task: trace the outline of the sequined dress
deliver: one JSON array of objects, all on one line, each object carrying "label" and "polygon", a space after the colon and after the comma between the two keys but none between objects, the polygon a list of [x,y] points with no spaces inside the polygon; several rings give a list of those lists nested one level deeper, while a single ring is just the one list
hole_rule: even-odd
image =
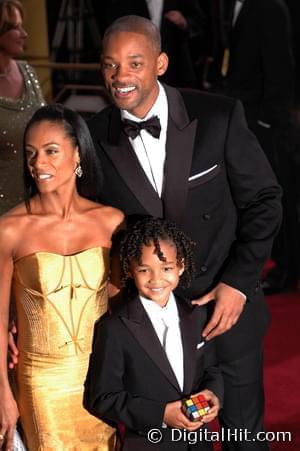
[{"label": "sequined dress", "polygon": [[113,451],[115,446],[115,429],[90,415],[82,406],[83,386],[87,370],[95,320],[107,310],[107,299],[106,286],[109,262],[109,252],[107,248],[96,247],[68,256],[45,252],[38,252],[21,258],[15,262],[13,285],[17,311],[19,360],[17,371],[17,398],[20,414],[21,424],[25,434],[25,441],[29,451]]},{"label": "sequined dress", "polygon": [[23,75],[25,87],[23,95],[18,99],[12,99],[0,96],[0,215],[4,213],[19,203],[23,200],[23,158],[22,143],[24,130],[27,123],[35,111],[41,106],[45,104],[36,74],[33,68],[26,61],[17,61],[18,66],[21,73]]}]

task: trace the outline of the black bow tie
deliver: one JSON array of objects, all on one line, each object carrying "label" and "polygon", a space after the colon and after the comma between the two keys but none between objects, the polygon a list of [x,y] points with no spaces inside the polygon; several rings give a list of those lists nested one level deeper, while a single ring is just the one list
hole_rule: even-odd
[{"label": "black bow tie", "polygon": [[154,116],[149,119],[145,121],[137,122],[128,119],[124,119],[122,123],[123,123],[123,127],[124,131],[130,138],[135,139],[142,129],[144,129],[154,137],[158,139],[160,135],[161,129],[160,121],[158,117]]}]

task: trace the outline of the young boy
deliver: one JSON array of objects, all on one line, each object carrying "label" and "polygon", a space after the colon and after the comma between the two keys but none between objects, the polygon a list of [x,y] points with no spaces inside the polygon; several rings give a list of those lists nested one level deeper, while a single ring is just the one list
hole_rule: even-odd
[{"label": "young boy", "polygon": [[[173,292],[179,284],[188,284],[193,273],[192,242],[173,224],[161,219],[147,218],[136,223],[126,234],[121,246],[120,256],[124,283],[133,285],[133,292],[124,306],[112,315],[103,317],[96,323],[93,347],[85,388],[84,403],[86,409],[99,418],[112,422],[124,424],[126,428],[123,450],[133,451],[160,450],[212,450],[212,443],[204,440],[204,431],[199,429],[216,417],[222,400],[222,381],[220,373],[215,364],[214,348],[213,343],[204,341],[200,335],[206,321],[205,309],[191,306],[190,302],[174,296]],[[195,422],[190,421],[182,410],[182,399],[199,392],[210,402],[210,410],[202,419]],[[196,444],[191,446],[188,433],[198,430]]]}]

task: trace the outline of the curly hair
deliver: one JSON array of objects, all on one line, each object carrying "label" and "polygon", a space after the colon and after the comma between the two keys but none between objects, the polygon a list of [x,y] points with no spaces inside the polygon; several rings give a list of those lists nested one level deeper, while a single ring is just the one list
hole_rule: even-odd
[{"label": "curly hair", "polygon": [[139,220],[126,231],[120,246],[120,258],[122,273],[122,283],[126,288],[130,288],[130,266],[132,261],[141,262],[142,248],[144,245],[149,246],[153,244],[155,248],[155,252],[161,261],[165,261],[166,259],[161,250],[160,245],[161,240],[170,242],[176,247],[176,254],[177,264],[180,265],[184,262],[184,271],[180,279],[180,286],[187,287],[190,283],[195,270],[192,246],[196,244],[181,231],[175,223],[160,218],[148,217]]}]

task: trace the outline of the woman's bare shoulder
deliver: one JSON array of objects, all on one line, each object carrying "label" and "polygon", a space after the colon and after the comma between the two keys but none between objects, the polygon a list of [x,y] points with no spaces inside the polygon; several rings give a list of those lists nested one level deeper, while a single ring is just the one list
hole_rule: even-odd
[{"label": "woman's bare shoulder", "polygon": [[111,206],[108,206],[103,204],[99,204],[93,203],[94,207],[93,212],[97,220],[104,221],[107,225],[113,227],[111,228],[115,228],[118,226],[123,223],[125,217],[124,213],[120,210]]},{"label": "woman's bare shoulder", "polygon": [[30,216],[28,213],[24,204],[20,204],[0,217],[0,248],[5,249],[11,249],[15,248],[18,242],[22,239],[24,230],[30,220]]}]

